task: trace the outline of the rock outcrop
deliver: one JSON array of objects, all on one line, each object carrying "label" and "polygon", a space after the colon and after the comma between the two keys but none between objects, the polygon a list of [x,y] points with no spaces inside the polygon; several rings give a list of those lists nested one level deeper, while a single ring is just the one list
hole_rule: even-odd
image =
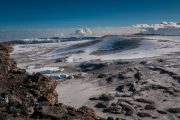
[{"label": "rock outcrop", "polygon": [[82,107],[78,109],[59,103],[58,102],[58,96],[55,90],[57,83],[56,81],[51,78],[50,78],[39,73],[35,73],[31,75],[29,74],[24,70],[17,68],[16,63],[13,59],[10,58],[9,53],[12,49],[10,44],[0,44],[0,84],[1,82],[0,89],[0,118],[1,120],[12,119],[20,119],[24,120],[26,119],[30,120],[39,119],[47,120],[45,119],[62,120],[71,120],[75,119],[82,120],[97,120],[101,118],[98,118],[93,110],[85,106]]}]

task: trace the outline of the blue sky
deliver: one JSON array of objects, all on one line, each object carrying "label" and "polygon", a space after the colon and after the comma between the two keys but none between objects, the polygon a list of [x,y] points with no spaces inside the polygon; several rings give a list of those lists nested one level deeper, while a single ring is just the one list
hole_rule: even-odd
[{"label": "blue sky", "polygon": [[0,0],[0,29],[6,29],[6,28],[10,29],[19,28],[17,29],[24,28],[62,28],[83,27],[108,27],[127,26],[140,23],[157,23],[163,21],[180,21],[180,0]]}]

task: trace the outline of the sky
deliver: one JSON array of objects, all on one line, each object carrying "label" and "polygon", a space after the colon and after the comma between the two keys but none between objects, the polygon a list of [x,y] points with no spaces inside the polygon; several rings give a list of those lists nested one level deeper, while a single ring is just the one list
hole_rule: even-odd
[{"label": "sky", "polygon": [[158,23],[162,21],[175,21],[180,22],[180,0],[0,0],[0,29],[15,29],[40,28],[44,29],[47,28],[65,28],[88,27],[118,27],[122,26],[122,27],[131,25],[136,24],[145,23],[149,24],[154,23]]}]

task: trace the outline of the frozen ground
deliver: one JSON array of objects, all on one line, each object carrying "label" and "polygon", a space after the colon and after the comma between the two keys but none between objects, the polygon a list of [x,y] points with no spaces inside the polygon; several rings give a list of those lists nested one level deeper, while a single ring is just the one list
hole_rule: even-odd
[{"label": "frozen ground", "polygon": [[[51,71],[55,71],[56,73],[50,72],[47,76],[56,75],[68,74],[74,76],[74,78],[66,80],[59,80],[60,84],[58,85],[56,89],[59,95],[59,101],[66,104],[77,108],[83,105],[89,106],[95,109],[98,115],[103,117],[112,116],[120,116],[109,113],[103,113],[101,109],[94,107],[99,101],[90,101],[89,98],[103,94],[111,94],[115,96],[117,92],[116,87],[122,84],[127,84],[122,82],[123,76],[128,80],[134,80],[137,73],[141,72],[143,75],[142,80],[137,84],[138,86],[137,90],[142,87],[144,90],[142,83],[148,86],[155,85],[161,87],[153,89],[161,89],[159,90],[147,90],[140,92],[143,94],[134,94],[135,97],[141,97],[149,99],[153,99],[157,105],[156,107],[164,109],[175,106],[173,103],[179,101],[179,93],[172,93],[178,95],[175,97],[163,92],[164,89],[168,89],[173,87],[178,88],[177,82],[173,77],[169,71],[173,71],[175,75],[175,73],[179,73],[179,63],[180,41],[180,36],[137,36],[121,36],[109,35],[94,41],[89,40],[87,41],[80,41],[68,42],[45,44],[38,44],[14,45],[14,51],[10,54],[17,62],[19,67],[26,69],[29,73],[36,72]],[[106,64],[104,68],[87,72],[83,72],[80,67],[82,63],[86,63],[88,61],[89,63],[102,64],[100,63]],[[156,71],[149,69],[155,67],[161,66],[166,73],[161,75]],[[155,116],[160,116],[159,120],[169,119],[167,115],[163,116],[158,113],[154,114],[155,113],[151,111],[150,113]],[[134,104],[135,98],[124,98],[128,100]],[[135,45],[129,47],[127,44],[131,41],[137,41],[132,43]],[[137,115],[135,116],[127,116],[128,120],[134,119]],[[167,59],[170,54],[175,56],[172,56],[173,60]],[[98,76],[104,74],[105,74],[104,78],[98,78]],[[157,56],[158,60],[162,58],[162,62],[158,62],[155,56]],[[118,97],[117,97],[112,101],[116,104]],[[148,64],[143,66],[140,62],[144,60],[146,61],[142,64]],[[121,114],[119,115],[123,118],[127,117]],[[120,45],[124,45],[128,48],[124,48]],[[125,93],[124,94],[128,96],[130,92]],[[124,75],[119,77],[118,78],[119,74]],[[140,103],[136,102],[135,101],[135,105]],[[123,61],[131,61],[127,63]],[[90,70],[94,67],[90,66]],[[162,101],[165,99],[167,102]],[[91,54],[95,52],[97,54]],[[143,83],[144,80],[147,83]],[[106,105],[110,105],[111,102]],[[135,110],[139,112],[139,109]],[[116,46],[114,49],[114,45]],[[123,86],[127,87],[126,85]],[[166,106],[162,105],[165,104]]]},{"label": "frozen ground", "polygon": [[91,97],[95,95],[100,95],[106,91],[109,92],[109,90],[105,88],[101,87],[98,86],[96,82],[95,84],[94,81],[90,81],[92,82],[85,80],[81,80],[81,79],[79,80],[66,81],[62,84],[59,84],[56,90],[59,94],[59,101],[64,103],[64,104],[72,106],[76,108],[78,108],[85,105],[89,105],[89,100],[88,102],[89,97]]}]

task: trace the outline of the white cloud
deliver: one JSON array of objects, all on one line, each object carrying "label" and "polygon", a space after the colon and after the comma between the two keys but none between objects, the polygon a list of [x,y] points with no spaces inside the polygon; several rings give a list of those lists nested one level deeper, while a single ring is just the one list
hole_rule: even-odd
[{"label": "white cloud", "polygon": [[180,23],[172,22],[168,22],[164,21],[158,24],[154,24],[150,25],[146,24],[141,24],[133,25],[134,28],[138,28],[146,30],[140,33],[143,34],[154,34],[169,35],[180,35]]},{"label": "white cloud", "polygon": [[150,24],[152,25],[145,24],[141,24],[133,25],[133,27],[144,28],[152,28],[156,29],[165,28],[180,28],[180,23],[172,22],[168,22],[164,21],[158,24]]},{"label": "white cloud", "polygon": [[81,29],[77,29],[76,28],[75,33],[71,34],[77,37],[86,36],[91,36],[92,35],[92,31],[88,28],[85,28]]}]

